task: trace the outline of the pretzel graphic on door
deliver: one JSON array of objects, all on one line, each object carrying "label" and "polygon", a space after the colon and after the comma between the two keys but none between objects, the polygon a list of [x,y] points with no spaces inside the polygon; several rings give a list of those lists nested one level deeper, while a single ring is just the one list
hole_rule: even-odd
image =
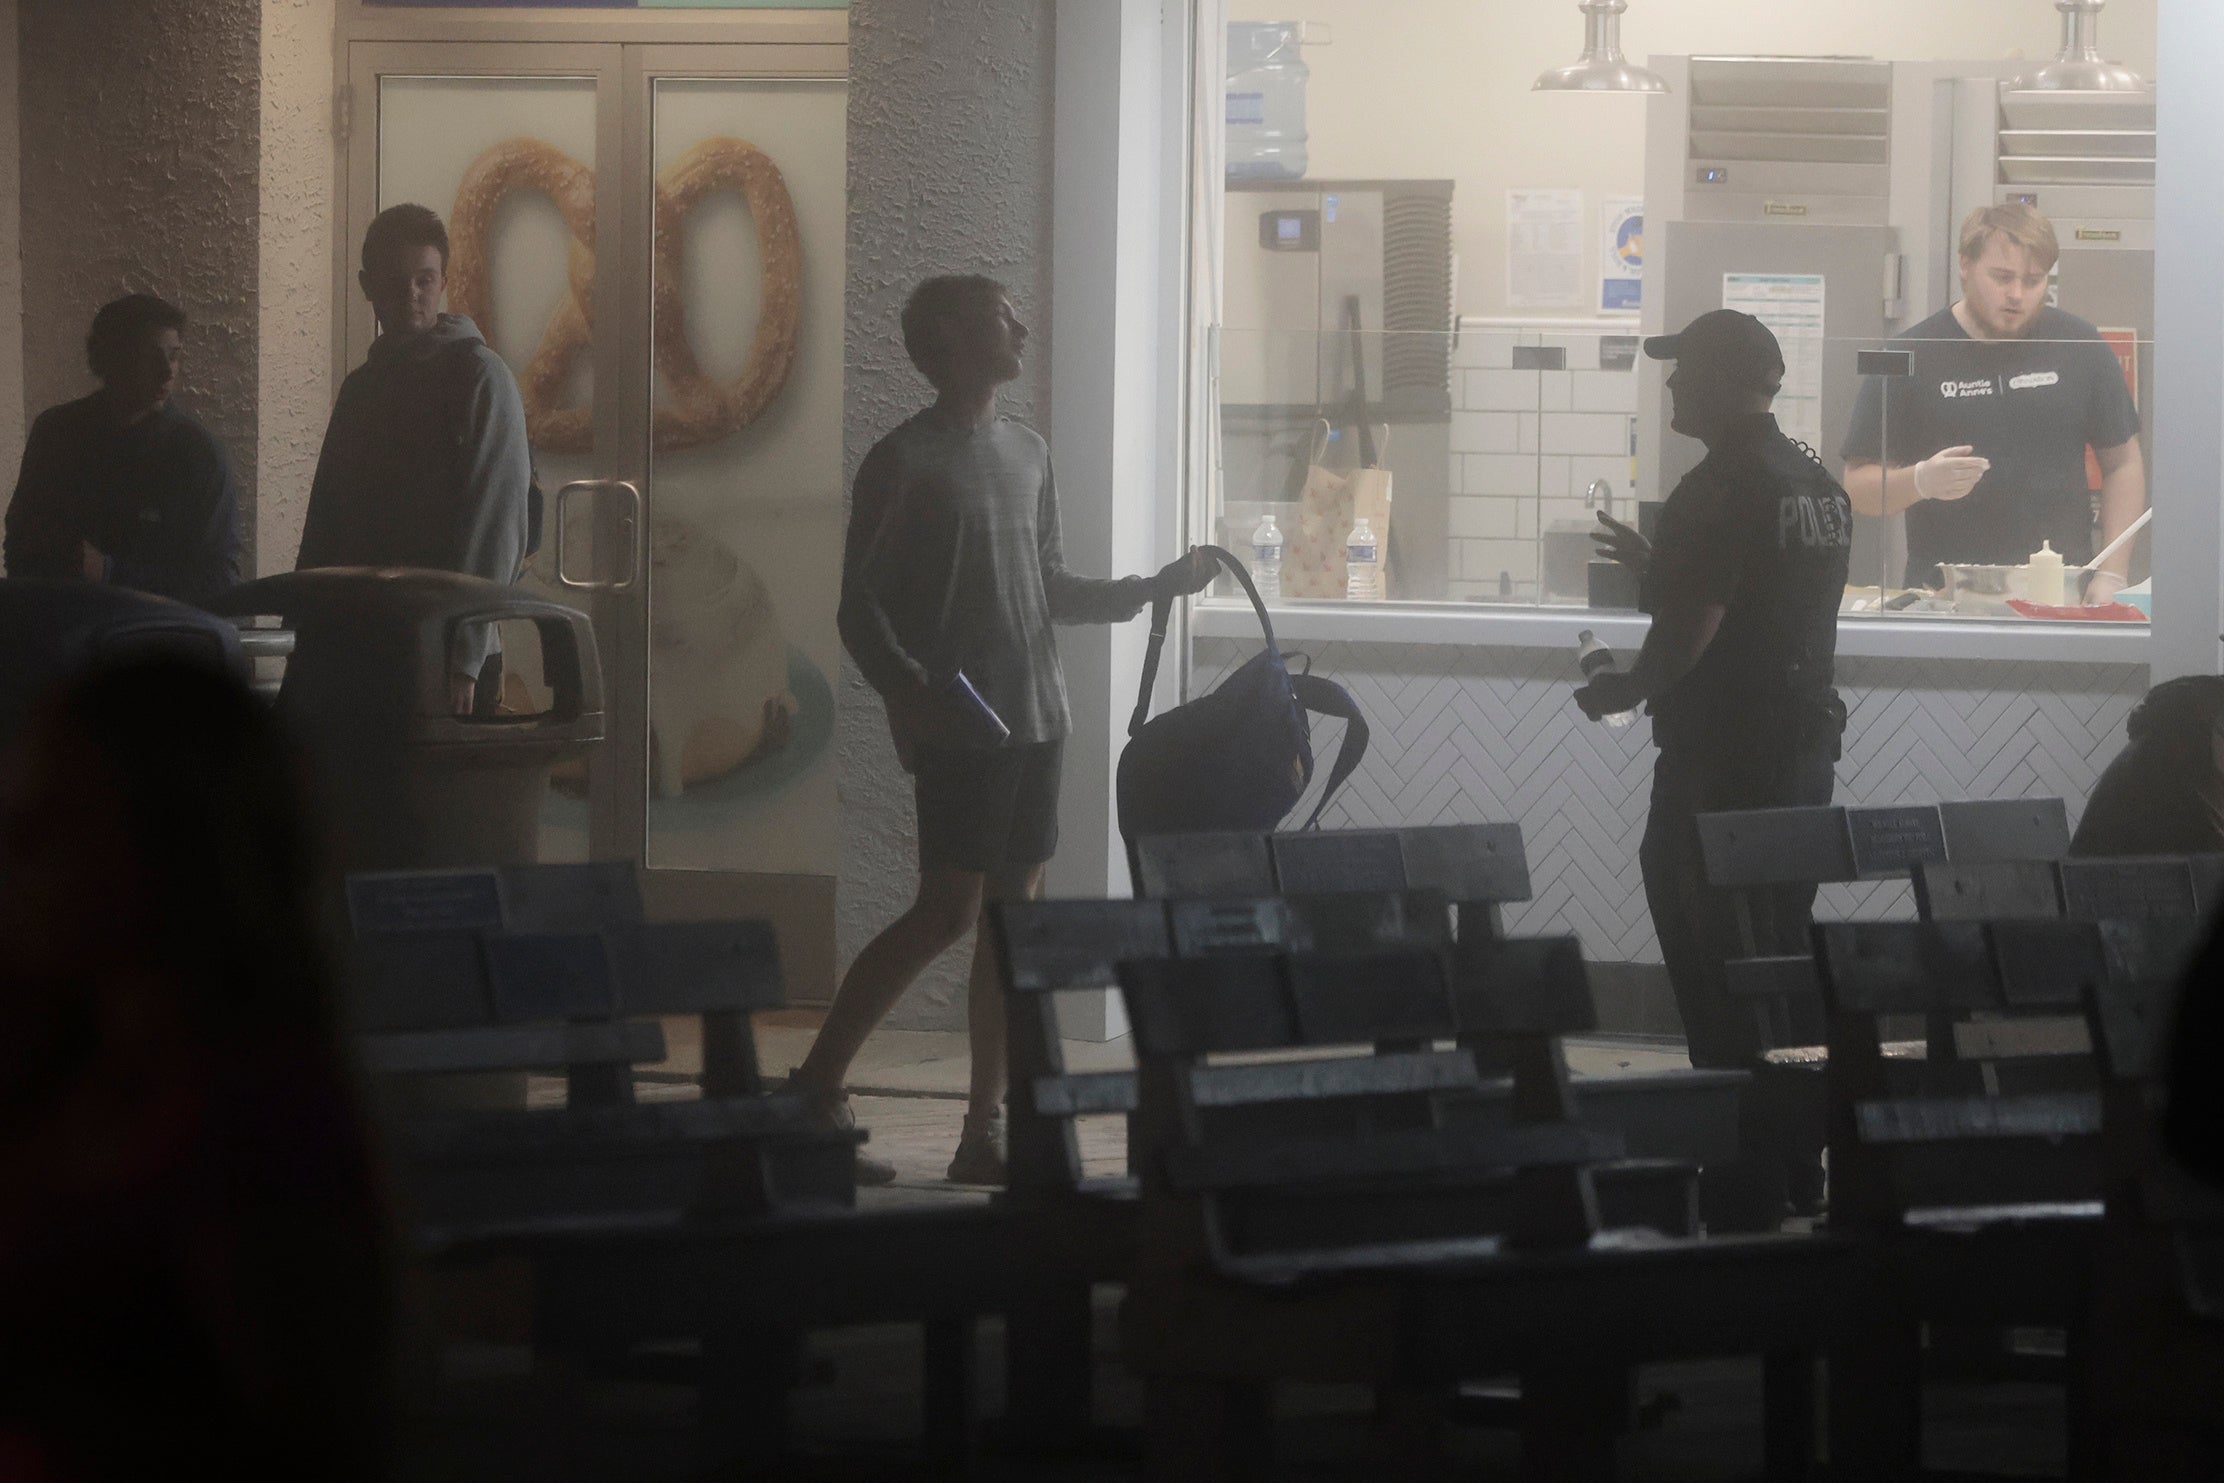
[{"label": "pretzel graphic on door", "polygon": [[[661,452],[716,442],[753,422],[784,388],[794,360],[800,311],[801,245],[794,206],[781,172],[768,156],[744,140],[723,136],[702,141],[673,162],[655,181],[654,341],[656,366],[667,383],[654,412],[653,444]],[[593,171],[546,141],[519,137],[490,146],[464,173],[451,216],[450,297],[457,311],[471,317],[489,342],[493,342],[492,229],[501,201],[517,190],[537,190],[554,202],[570,230],[568,293],[559,304],[519,384],[531,443],[550,452],[583,453],[593,449],[592,408],[563,405],[564,387],[577,361],[592,346],[595,228]],[[703,371],[688,337],[681,277],[685,222],[704,199],[729,188],[745,196],[757,232],[762,272],[759,317],[746,366],[732,381],[716,381]]]}]

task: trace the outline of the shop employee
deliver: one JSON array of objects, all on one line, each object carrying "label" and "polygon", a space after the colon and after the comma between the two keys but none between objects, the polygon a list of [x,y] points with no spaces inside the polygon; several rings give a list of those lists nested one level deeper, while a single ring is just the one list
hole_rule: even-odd
[{"label": "shop employee", "polygon": [[[2046,304],[2047,284],[2060,250],[2047,218],[2026,204],[1977,209],[1964,223],[1958,248],[1962,296],[1952,307],[1921,322],[1891,347],[1913,353],[1910,377],[1866,379],[1844,448],[1845,484],[1855,511],[1870,516],[1906,513],[1908,586],[1940,586],[1939,563],[2021,564],[2048,541],[2073,567],[2089,560],[2097,549],[2084,450],[2093,448],[2102,474],[2098,545],[2105,545],[2145,511],[2147,498],[2138,416],[2117,358],[2090,323]],[[2125,582],[2129,547],[2111,557],[2087,591],[2087,601],[2105,601]],[[1890,396],[1885,466],[1876,462],[1884,436],[1883,387]]]}]

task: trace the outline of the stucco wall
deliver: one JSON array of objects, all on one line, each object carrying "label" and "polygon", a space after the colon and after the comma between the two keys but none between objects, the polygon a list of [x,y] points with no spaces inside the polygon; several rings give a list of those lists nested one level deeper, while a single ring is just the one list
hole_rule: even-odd
[{"label": "stucco wall", "polygon": [[255,518],[259,573],[291,570],[332,394],[332,254],[336,192],[333,76],[334,0],[263,0],[261,124],[262,204],[258,241],[261,306],[258,334],[261,370],[257,429],[260,496]]},{"label": "stucco wall", "polygon": [[16,103],[19,95],[17,0],[0,0],[0,511],[10,498],[25,426],[22,343],[22,266],[20,250],[20,116]]},{"label": "stucco wall", "polygon": [[[917,279],[939,271],[981,271],[1001,278],[1035,332],[1028,375],[1006,392],[1007,413],[1046,426],[1052,136],[1053,22],[1047,0],[855,0],[850,11],[849,192],[845,463],[852,474],[873,442],[923,404],[929,393],[903,354],[897,319],[905,296]],[[896,766],[878,699],[846,665],[841,692],[842,854],[837,903],[838,950],[843,965],[908,903],[917,876],[909,779]],[[897,1011],[897,1023],[951,1025],[961,1022],[965,949],[960,948],[925,976]]]},{"label": "stucco wall", "polygon": [[128,291],[153,291],[179,304],[192,318],[181,404],[201,417],[228,449],[239,480],[250,541],[256,471],[260,0],[198,0],[191,5],[124,0],[72,0],[26,6],[21,17],[23,336],[27,404],[36,409],[83,394],[92,384],[81,353],[86,328],[99,304]]}]

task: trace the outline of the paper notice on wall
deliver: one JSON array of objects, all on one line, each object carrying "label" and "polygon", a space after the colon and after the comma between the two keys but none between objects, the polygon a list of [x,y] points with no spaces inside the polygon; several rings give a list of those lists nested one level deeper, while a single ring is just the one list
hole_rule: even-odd
[{"label": "paper notice on wall", "polygon": [[1583,193],[1579,190],[1509,190],[1507,197],[1507,303],[1510,308],[1579,307],[1583,300]]},{"label": "paper notice on wall", "polygon": [[1783,386],[1775,402],[1775,414],[1783,432],[1818,452],[1822,451],[1822,376],[1825,352],[1825,280],[1821,274],[1724,274],[1723,307],[1752,315],[1771,329],[1778,341],[1786,363]]},{"label": "paper notice on wall", "polygon": [[1601,268],[1599,310],[1609,313],[1637,313],[1641,307],[1644,218],[1641,198],[1607,198],[1601,204]]}]

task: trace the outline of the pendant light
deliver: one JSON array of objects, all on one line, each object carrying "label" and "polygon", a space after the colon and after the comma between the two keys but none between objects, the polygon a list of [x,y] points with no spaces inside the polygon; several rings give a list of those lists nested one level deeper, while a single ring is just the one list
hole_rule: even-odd
[{"label": "pendant light", "polygon": [[1627,0],[1581,0],[1579,7],[1586,19],[1586,37],[1583,55],[1576,64],[1542,73],[1533,84],[1533,90],[1644,93],[1663,93],[1669,91],[1663,79],[1651,71],[1628,62],[1621,51],[1619,35],[1620,16],[1627,8]]},{"label": "pendant light", "polygon": [[2135,70],[2102,59],[2098,47],[2098,18],[2107,0],[2055,0],[2056,8],[2062,15],[2063,48],[2054,60],[2008,83],[2010,90],[2117,92],[2144,93],[2149,85]]}]

